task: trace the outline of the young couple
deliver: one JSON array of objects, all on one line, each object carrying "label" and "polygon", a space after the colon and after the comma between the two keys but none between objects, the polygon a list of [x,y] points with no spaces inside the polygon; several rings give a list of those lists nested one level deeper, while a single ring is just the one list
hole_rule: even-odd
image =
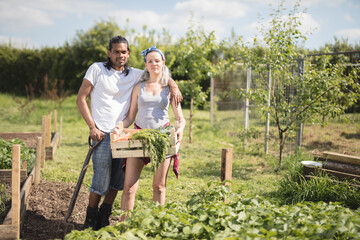
[{"label": "young couple", "polygon": [[[180,123],[176,133],[180,142],[182,138],[185,122],[179,102],[182,98],[181,94],[168,69],[165,64],[165,55],[154,46],[145,50],[141,54],[144,58],[145,70],[136,69],[128,66],[128,60],[130,53],[128,41],[123,36],[116,36],[110,39],[108,47],[108,59],[106,63],[97,62],[91,65],[87,71],[78,93],[77,102],[79,110],[90,130],[90,136],[94,142],[103,140],[94,151],[92,159],[94,172],[89,197],[84,228],[91,227],[96,230],[108,225],[113,203],[119,190],[123,190],[121,202],[121,210],[133,210],[136,192],[141,172],[147,160],[134,158],[126,161],[125,176],[122,168],[124,159],[112,159],[110,144],[110,132],[118,133],[117,124],[122,120],[125,127],[129,127],[134,121],[136,116],[135,126],[139,128],[149,128],[154,129],[169,124],[168,108],[171,103],[176,120]],[[163,205],[165,201],[166,178],[172,160],[168,158],[160,166],[154,175],[153,182],[153,200]],[[91,113],[85,98],[90,95],[91,99]],[[177,176],[178,158],[174,159],[174,170]],[[105,196],[99,209],[98,206],[103,195]],[[124,215],[121,220],[126,220]]]}]

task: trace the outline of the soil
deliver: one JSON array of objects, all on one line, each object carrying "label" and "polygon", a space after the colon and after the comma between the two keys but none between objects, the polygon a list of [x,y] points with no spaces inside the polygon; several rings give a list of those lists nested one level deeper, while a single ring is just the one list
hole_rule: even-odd
[{"label": "soil", "polygon": [[86,207],[88,202],[88,194],[84,186],[81,187],[71,218],[67,221],[72,224],[66,224],[63,222],[68,210],[69,205],[75,188],[75,183],[62,183],[46,181],[42,180],[38,186],[34,186],[30,193],[26,212],[21,231],[21,238],[24,239],[56,239],[54,238],[63,239],[65,229],[68,225],[68,233],[71,229],[82,230],[82,224],[85,218]]},{"label": "soil", "polygon": [[[29,199],[26,213],[21,230],[21,239],[34,239],[38,240],[45,239],[63,239],[65,235],[65,230],[68,234],[72,230],[83,230],[82,226],[84,222],[86,213],[86,209],[88,202],[88,198],[89,190],[84,186],[82,186],[78,196],[71,216],[68,221],[69,224],[65,224],[64,219],[68,211],[69,206],[75,187],[76,183],[61,183],[42,180],[38,186],[34,186],[28,199]],[[110,221],[112,225],[116,222],[115,217],[111,217]]]}]

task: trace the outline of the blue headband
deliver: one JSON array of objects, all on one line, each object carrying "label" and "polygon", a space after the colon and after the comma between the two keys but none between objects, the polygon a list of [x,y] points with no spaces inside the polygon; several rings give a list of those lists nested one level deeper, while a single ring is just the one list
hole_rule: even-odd
[{"label": "blue headband", "polygon": [[141,54],[144,58],[144,62],[146,62],[146,55],[150,52],[155,51],[159,53],[161,55],[162,59],[162,60],[166,60],[165,59],[164,55],[161,50],[157,49],[156,46],[152,46],[152,47],[142,51]]}]

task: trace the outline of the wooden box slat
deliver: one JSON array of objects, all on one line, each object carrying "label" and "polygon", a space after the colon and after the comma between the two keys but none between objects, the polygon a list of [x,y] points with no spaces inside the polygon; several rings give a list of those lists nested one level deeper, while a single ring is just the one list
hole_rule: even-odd
[{"label": "wooden box slat", "polygon": [[[140,140],[126,140],[114,142],[112,142],[113,137],[112,133],[110,137],[111,139],[111,144],[112,154],[113,158],[118,158],[139,157],[149,157],[149,156],[146,150],[145,152],[145,156],[144,154]],[[171,147],[168,150],[168,155],[176,155],[179,150],[180,146],[180,143],[177,143],[176,135],[174,130],[172,130],[170,136]],[[130,129],[123,129],[124,132],[126,132]]]},{"label": "wooden box slat", "polygon": [[[10,169],[0,169],[0,183],[11,183],[12,175],[12,170]],[[20,172],[20,181],[23,182],[27,177],[27,170],[25,169],[21,169]]]}]

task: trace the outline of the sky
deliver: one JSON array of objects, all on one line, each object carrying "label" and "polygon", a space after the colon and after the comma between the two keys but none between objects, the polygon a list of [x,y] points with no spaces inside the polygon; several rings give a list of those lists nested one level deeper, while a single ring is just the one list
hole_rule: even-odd
[{"label": "sky", "polygon": [[[243,38],[246,42],[259,35],[258,27],[262,24],[266,25],[271,17],[272,9],[276,9],[282,0],[155,0],[151,1],[141,0],[129,0],[125,1],[115,0],[0,0],[0,43],[10,43],[16,47],[36,48],[49,47],[62,47],[66,41],[71,42],[75,37],[78,31],[86,31],[102,20],[114,20],[120,28],[125,28],[128,20],[128,26],[141,34],[144,25],[159,32],[165,29],[176,39],[183,36],[191,25],[190,20],[192,15],[194,21],[201,24],[207,32],[214,31],[216,38],[220,40],[229,37],[232,31]],[[360,0],[302,0],[299,9],[305,12],[300,15],[302,25],[300,30],[304,33],[308,33],[306,42],[301,45],[305,48],[312,50],[317,49],[328,43],[335,43],[334,38],[345,39],[352,44],[360,44]],[[286,0],[285,4],[289,9],[293,8],[295,0]]]}]

